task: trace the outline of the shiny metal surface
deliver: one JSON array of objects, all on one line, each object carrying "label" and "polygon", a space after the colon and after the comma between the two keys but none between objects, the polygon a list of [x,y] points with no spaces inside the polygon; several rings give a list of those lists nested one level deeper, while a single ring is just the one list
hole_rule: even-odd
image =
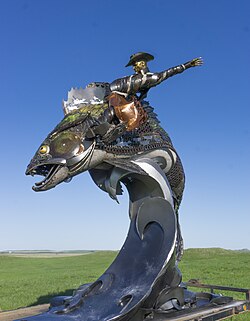
[{"label": "shiny metal surface", "polygon": [[170,77],[200,63],[199,58],[160,73],[149,73],[146,62],[153,59],[152,54],[140,53],[132,56],[128,65],[133,65],[136,71],[135,75],[119,79],[111,83],[91,83],[84,89],[71,89],[64,104],[65,117],[45,139],[29,164],[26,173],[28,175],[41,175],[45,177],[32,188],[36,191],[44,191],[53,188],[64,181],[68,182],[73,177],[85,171],[89,172],[95,183],[113,199],[118,201],[117,196],[122,194],[121,182],[127,188],[129,195],[129,206],[130,226],[127,237],[117,257],[107,270],[92,284],[81,286],[72,297],[67,297],[54,300],[49,311],[37,316],[26,318],[27,321],[130,321],[143,321],[156,308],[166,311],[179,310],[184,304],[184,289],[181,285],[181,274],[177,266],[176,256],[180,247],[180,227],[177,215],[184,187],[184,172],[179,158],[168,135],[161,127],[152,107],[146,101],[140,102],[148,90]]}]

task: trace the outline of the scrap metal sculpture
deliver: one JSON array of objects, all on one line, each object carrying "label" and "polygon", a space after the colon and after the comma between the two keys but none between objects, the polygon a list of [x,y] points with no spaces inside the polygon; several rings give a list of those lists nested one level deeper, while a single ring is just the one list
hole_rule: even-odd
[{"label": "scrap metal sculpture", "polygon": [[118,79],[111,83],[92,83],[84,89],[71,89],[64,104],[65,117],[45,139],[28,166],[26,175],[44,175],[43,180],[35,184],[33,191],[45,191],[87,170],[98,187],[109,194],[112,199],[117,200],[117,195],[122,194],[122,182],[129,192],[129,206],[130,226],[126,240],[116,259],[99,279],[91,284],[82,285],[71,297],[59,297],[54,299],[48,312],[24,319],[32,321],[73,321],[144,320],[157,311],[167,312],[180,310],[191,304],[195,304],[195,298],[189,295],[181,284],[181,274],[177,266],[182,254],[183,248],[178,216],[178,210],[182,197],[184,186],[184,171],[179,157],[168,135],[161,126],[153,108],[145,100],[148,90],[171,76],[178,74],[189,68],[202,65],[200,57],[160,73],[150,73],[147,64],[154,56],[144,53],[138,53],[132,56],[128,64],[133,66],[135,71],[134,75]]}]

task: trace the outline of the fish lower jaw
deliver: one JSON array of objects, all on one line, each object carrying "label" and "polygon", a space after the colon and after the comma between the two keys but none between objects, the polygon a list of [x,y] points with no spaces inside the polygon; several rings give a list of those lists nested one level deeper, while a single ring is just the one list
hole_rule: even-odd
[{"label": "fish lower jaw", "polygon": [[66,166],[55,164],[57,165],[53,165],[47,174],[42,181],[35,183],[35,185],[31,188],[35,191],[43,191],[48,190],[54,187],[61,182],[68,178],[68,170]]}]

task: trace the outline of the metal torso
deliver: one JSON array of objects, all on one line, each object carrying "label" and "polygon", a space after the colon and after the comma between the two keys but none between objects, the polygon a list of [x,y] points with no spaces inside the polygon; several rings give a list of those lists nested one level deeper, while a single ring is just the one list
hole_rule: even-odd
[{"label": "metal torso", "polygon": [[118,79],[117,79],[110,84],[110,90],[113,92],[124,93],[130,95],[134,95],[139,92],[143,94],[143,93],[147,92],[150,88],[156,86],[166,79],[184,71],[185,69],[184,65],[178,65],[178,66],[170,68],[162,72],[158,72],[152,73],[148,71],[143,71],[140,73],[138,73]]}]

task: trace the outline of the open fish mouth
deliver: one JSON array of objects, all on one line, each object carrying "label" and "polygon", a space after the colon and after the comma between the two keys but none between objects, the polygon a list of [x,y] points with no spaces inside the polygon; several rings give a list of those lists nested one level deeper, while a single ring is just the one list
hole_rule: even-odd
[{"label": "open fish mouth", "polygon": [[35,185],[31,188],[35,191],[41,191],[49,189],[53,187],[64,180],[68,178],[68,170],[67,166],[65,166],[66,161],[58,161],[60,162],[46,163],[32,166],[28,167],[27,172],[26,170],[26,175],[32,175],[30,176],[39,175],[44,176],[44,178],[40,181],[35,183]]},{"label": "open fish mouth", "polygon": [[30,176],[40,175],[45,177],[40,181],[35,183],[35,185],[31,188],[35,191],[44,191],[52,188],[62,182],[69,182],[73,176],[77,174],[79,171],[88,169],[89,163],[95,147],[95,143],[92,143],[86,150],[75,156],[68,159],[57,157],[48,159],[41,162],[35,158],[31,162],[28,166],[26,171],[26,175],[32,175]]},{"label": "open fish mouth", "polygon": [[[59,170],[62,166],[63,165],[53,164],[49,164],[41,166],[40,166],[36,169],[37,175],[45,175],[44,179],[40,181],[35,183],[35,185],[31,188],[34,190],[41,189],[39,188],[43,187],[51,181],[54,176]],[[40,167],[42,168],[39,168]]]}]

